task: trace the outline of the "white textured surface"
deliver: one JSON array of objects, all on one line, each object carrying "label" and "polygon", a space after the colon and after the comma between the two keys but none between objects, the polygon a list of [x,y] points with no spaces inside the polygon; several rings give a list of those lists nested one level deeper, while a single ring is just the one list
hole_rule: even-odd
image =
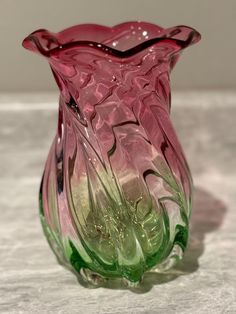
[{"label": "white textured surface", "polygon": [[112,288],[87,289],[79,285],[74,275],[58,265],[42,233],[38,215],[38,189],[44,163],[56,126],[57,110],[57,96],[53,95],[0,95],[0,212],[0,313],[110,313],[114,314],[133,313],[151,314],[158,313],[236,313],[236,192],[236,93],[230,92],[176,92],[172,95],[173,103],[172,115],[175,126],[189,161],[193,174],[196,187],[190,242],[183,262],[170,274],[145,278],[143,286],[136,292],[124,289]]}]

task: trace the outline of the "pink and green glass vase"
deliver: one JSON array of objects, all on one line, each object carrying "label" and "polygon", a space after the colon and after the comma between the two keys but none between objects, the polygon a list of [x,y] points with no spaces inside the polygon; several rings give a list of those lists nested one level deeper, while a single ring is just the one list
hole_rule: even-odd
[{"label": "pink and green glass vase", "polygon": [[40,189],[40,216],[44,232],[50,245],[59,262],[71,270],[82,280],[93,285],[99,285],[110,280],[122,279],[131,286],[137,285],[142,279],[145,272],[165,272],[181,259],[187,244],[191,203],[192,182],[190,172],[183,152],[170,119],[170,110],[171,104],[169,75],[183,49],[200,40],[200,34],[195,30],[186,26],[180,26],[164,29],[159,26],[143,22],[127,22],[113,27],[91,24],[78,25],[56,33],[41,29],[29,35],[23,42],[24,47],[47,58],[60,91],[57,131],[47,159]]}]

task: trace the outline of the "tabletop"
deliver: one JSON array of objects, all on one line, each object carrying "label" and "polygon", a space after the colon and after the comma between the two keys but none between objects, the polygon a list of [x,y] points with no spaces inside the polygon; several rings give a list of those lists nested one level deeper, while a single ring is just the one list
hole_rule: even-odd
[{"label": "tabletop", "polygon": [[195,185],[194,201],[191,222],[191,234],[187,251],[182,262],[167,274],[145,277],[142,285],[135,291],[122,287],[88,289],[80,285],[72,273],[58,265],[43,235],[38,214],[38,191],[45,160],[56,129],[58,95],[52,94],[0,94],[0,251],[0,313],[86,313],[107,314],[200,313],[236,313],[236,185],[236,93],[232,91],[175,91],[172,95],[172,119],[192,171]]}]

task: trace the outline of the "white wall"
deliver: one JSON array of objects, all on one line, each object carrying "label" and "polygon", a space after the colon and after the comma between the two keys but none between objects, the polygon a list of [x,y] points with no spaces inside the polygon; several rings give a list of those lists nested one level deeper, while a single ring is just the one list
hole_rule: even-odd
[{"label": "white wall", "polygon": [[31,32],[39,28],[46,28],[53,31],[58,31],[74,24],[89,22],[111,25],[129,20],[141,20],[153,22],[165,27],[183,24],[194,27],[202,33],[202,41],[186,50],[172,75],[172,87],[177,88],[236,88],[236,0],[124,0],[15,0],[0,0],[0,91],[13,91],[57,90],[46,61],[39,57],[25,50],[21,46],[22,39]]}]

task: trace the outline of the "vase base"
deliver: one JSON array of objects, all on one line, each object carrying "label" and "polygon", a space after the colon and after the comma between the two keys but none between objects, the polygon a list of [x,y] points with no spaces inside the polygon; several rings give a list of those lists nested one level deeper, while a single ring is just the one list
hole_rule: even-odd
[{"label": "vase base", "polygon": [[[124,277],[122,278],[107,278],[95,272],[94,272],[87,268],[80,268],[80,274],[82,278],[84,284],[89,288],[94,288],[104,286],[121,286],[126,287],[132,289],[138,288],[142,284],[143,276],[139,280],[135,281],[131,281]],[[183,251],[179,245],[174,245],[173,249],[167,259],[162,263],[157,265],[146,272],[148,274],[157,273],[162,274],[167,273],[172,268],[182,259],[183,255]]]},{"label": "vase base", "polygon": [[92,288],[95,287],[103,286],[107,281],[108,280],[104,277],[103,277],[97,273],[85,268],[81,268],[80,273],[81,276],[83,281],[87,286]]},{"label": "vase base", "polygon": [[179,245],[175,244],[170,254],[164,262],[153,267],[150,271],[151,272],[160,273],[164,273],[168,271],[176,265],[183,257],[183,251],[181,247]]},{"label": "vase base", "polygon": [[142,281],[142,277],[139,281],[133,282],[131,281],[126,278],[106,278],[97,273],[85,268],[81,268],[80,273],[80,274],[85,285],[89,288],[94,288],[103,286],[116,287],[120,287],[135,288],[139,287]]}]

